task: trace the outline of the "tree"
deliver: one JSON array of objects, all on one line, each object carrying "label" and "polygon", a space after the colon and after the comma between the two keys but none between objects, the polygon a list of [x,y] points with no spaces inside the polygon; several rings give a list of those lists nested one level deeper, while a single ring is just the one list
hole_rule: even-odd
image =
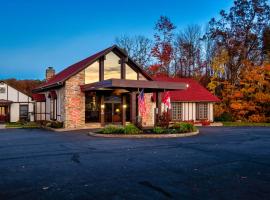
[{"label": "tree", "polygon": [[31,96],[32,92],[32,90],[38,86],[42,83],[43,83],[43,81],[37,80],[18,80],[14,78],[10,78],[12,79],[8,79],[4,80],[7,84],[24,93]]},{"label": "tree", "polygon": [[270,64],[270,26],[266,28],[265,29],[263,33],[263,49],[264,61],[269,64]]},{"label": "tree", "polygon": [[144,68],[146,68],[150,65],[151,59],[151,55],[152,41],[149,39],[143,36],[139,36],[141,35],[132,37],[125,36],[117,37],[115,40],[116,44],[121,48],[125,50],[132,59]]},{"label": "tree", "polygon": [[197,25],[189,25],[182,31],[178,34],[175,43],[175,57],[174,55],[175,63],[175,75],[186,77],[196,76],[197,74],[201,75],[201,69],[202,65],[201,58],[201,36],[202,38],[201,31],[201,27]]},{"label": "tree", "polygon": [[156,32],[154,35],[154,44],[151,52],[153,57],[156,59],[157,63],[153,64],[156,66],[160,66],[156,72],[160,73],[164,73],[168,75],[170,74],[171,70],[171,64],[172,66],[174,52],[173,51],[173,32],[176,27],[175,26],[170,20],[169,18],[165,16],[161,16],[157,22],[155,26],[155,30]]},{"label": "tree", "polygon": [[218,46],[223,48],[227,50],[229,57],[228,63],[226,64],[227,70],[227,79],[233,84],[237,83],[241,71],[244,66],[243,61],[247,60],[256,65],[262,64],[262,32],[267,26],[269,22],[270,18],[270,9],[267,0],[235,0],[234,5],[227,14],[223,9],[220,13],[221,18],[217,20],[213,18],[210,22],[209,25],[210,28],[208,34],[215,42]]}]

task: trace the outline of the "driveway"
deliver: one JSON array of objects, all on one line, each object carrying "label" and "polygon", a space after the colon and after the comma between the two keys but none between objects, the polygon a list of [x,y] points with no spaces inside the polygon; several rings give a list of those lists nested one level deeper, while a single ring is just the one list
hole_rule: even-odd
[{"label": "driveway", "polygon": [[4,129],[0,131],[0,199],[125,199],[248,199],[269,199],[270,195],[270,128],[240,128],[210,127],[200,129],[201,134],[195,137],[172,139],[119,139],[97,138],[91,137],[82,132],[55,133],[43,130]]}]

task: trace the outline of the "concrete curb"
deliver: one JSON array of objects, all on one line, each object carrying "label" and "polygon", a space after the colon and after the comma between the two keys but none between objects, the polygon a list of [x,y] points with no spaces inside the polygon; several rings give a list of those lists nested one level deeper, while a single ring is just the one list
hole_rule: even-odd
[{"label": "concrete curb", "polygon": [[184,133],[174,134],[140,134],[134,135],[116,134],[99,134],[91,132],[88,133],[89,136],[97,137],[110,138],[178,138],[185,137],[194,136],[199,134],[199,130],[195,131],[197,132]]}]

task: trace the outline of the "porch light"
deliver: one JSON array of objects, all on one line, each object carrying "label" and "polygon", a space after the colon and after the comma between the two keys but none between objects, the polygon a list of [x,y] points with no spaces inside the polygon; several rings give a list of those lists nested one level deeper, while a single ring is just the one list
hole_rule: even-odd
[{"label": "porch light", "polygon": [[125,105],[124,103],[123,108],[126,109],[127,107],[126,103]]},{"label": "porch light", "polygon": [[105,105],[103,103],[101,106],[101,109],[104,109],[105,107]]}]

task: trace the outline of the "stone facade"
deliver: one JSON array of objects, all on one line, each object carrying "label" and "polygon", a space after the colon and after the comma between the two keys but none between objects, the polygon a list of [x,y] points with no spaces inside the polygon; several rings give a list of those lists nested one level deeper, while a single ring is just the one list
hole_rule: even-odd
[{"label": "stone facade", "polygon": [[85,95],[81,90],[80,85],[83,85],[85,82],[85,77],[84,70],[82,70],[82,71],[78,73],[70,78],[65,82],[64,101],[64,110],[65,110],[64,114],[65,118],[64,123],[65,128],[77,128],[84,127],[85,125]]},{"label": "stone facade", "polygon": [[152,93],[146,93],[144,99],[145,97],[146,110],[146,114],[142,119],[142,126],[147,127],[155,126],[154,125],[154,118],[155,102],[152,101],[151,96],[152,98]]}]

